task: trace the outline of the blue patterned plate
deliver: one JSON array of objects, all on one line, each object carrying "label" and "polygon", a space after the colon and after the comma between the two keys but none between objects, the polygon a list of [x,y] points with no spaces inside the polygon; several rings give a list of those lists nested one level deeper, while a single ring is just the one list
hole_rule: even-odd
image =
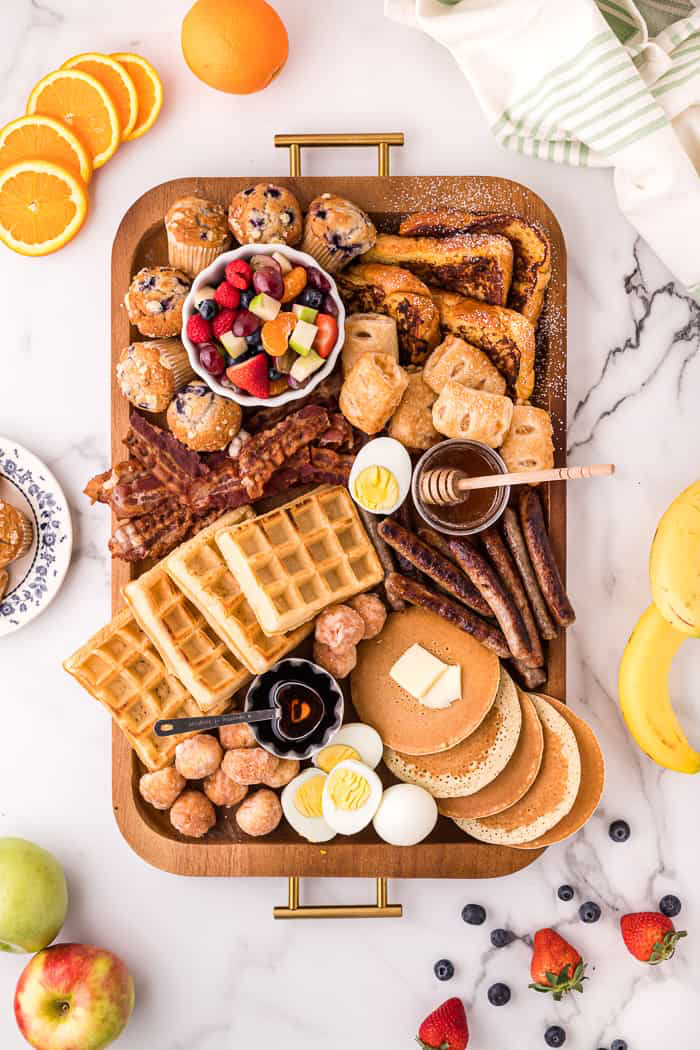
[{"label": "blue patterned plate", "polygon": [[31,548],[25,556],[9,565],[9,586],[0,601],[0,637],[10,634],[24,626],[47,608],[60,589],[70,562],[72,547],[72,528],[68,504],[60,485],[45,465],[30,452],[10,439],[0,436],[0,495],[33,520],[35,537]]}]

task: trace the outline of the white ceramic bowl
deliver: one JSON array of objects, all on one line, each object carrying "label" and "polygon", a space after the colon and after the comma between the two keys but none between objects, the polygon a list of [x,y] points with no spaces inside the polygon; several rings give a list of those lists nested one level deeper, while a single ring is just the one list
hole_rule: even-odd
[{"label": "white ceramic bowl", "polygon": [[[333,277],[324,270],[312,256],[283,244],[269,244],[244,245],[237,249],[223,253],[217,259],[194,278],[191,290],[183,304],[183,321],[181,337],[193,369],[214,392],[243,406],[280,406],[307,396],[324,379],[331,374],[340,353],[344,339],[345,311]],[[226,266],[230,261],[241,258],[247,260],[256,255],[270,255],[274,252],[284,255],[292,264],[319,269],[327,278],[331,286],[330,292],[338,308],[338,339],[335,347],[324,364],[303,387],[297,390],[290,388],[281,394],[265,399],[236,392],[221,384],[218,379],[211,375],[201,366],[196,345],[187,337],[186,330],[187,322],[194,312],[194,298],[196,290],[205,285],[217,285],[224,279]]]}]

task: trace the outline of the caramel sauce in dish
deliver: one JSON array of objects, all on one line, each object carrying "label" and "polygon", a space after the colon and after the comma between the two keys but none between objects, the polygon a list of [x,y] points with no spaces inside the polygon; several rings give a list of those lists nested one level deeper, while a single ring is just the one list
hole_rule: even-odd
[{"label": "caramel sauce in dish", "polygon": [[506,486],[468,491],[459,503],[445,506],[425,503],[420,497],[420,476],[427,471],[442,468],[456,468],[471,477],[484,477],[505,472],[505,466],[495,452],[487,446],[475,441],[454,439],[442,442],[425,454],[417,466],[414,479],[414,500],[422,517],[434,528],[453,534],[477,532],[491,524],[500,514],[507,504],[508,490]]}]

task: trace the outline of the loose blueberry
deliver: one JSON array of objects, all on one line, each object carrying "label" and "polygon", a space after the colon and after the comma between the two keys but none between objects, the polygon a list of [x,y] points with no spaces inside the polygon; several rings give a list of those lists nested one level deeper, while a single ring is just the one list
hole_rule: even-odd
[{"label": "loose blueberry", "polygon": [[217,303],[212,299],[205,299],[200,302],[199,307],[199,314],[206,320],[211,320],[217,315]]},{"label": "loose blueberry", "polygon": [[307,306],[313,309],[319,310],[322,304],[324,297],[323,292],[318,288],[307,285],[298,297],[297,302],[301,305]]},{"label": "loose blueberry", "polygon": [[250,303],[257,293],[256,293],[255,289],[247,289],[241,292],[240,301],[240,306],[246,308],[248,307]]},{"label": "loose blueberry", "polygon": [[480,925],[484,923],[486,918],[486,912],[482,905],[475,904],[468,904],[463,909],[461,915],[464,922],[473,925]]},{"label": "loose blueberry", "polygon": [[612,840],[620,843],[625,842],[629,839],[631,832],[629,824],[625,820],[619,819],[612,822],[609,827],[609,835]]},{"label": "loose blueberry", "polygon": [[514,938],[513,934],[509,931],[504,929],[499,928],[492,931],[490,935],[491,944],[496,948],[501,948],[510,944]]},{"label": "loose blueberry", "polygon": [[610,1050],[627,1050],[628,1045],[626,1041],[621,1039],[615,1039],[611,1044]]},{"label": "loose blueberry", "polygon": [[260,329],[257,330],[245,336],[246,341],[249,347],[256,347],[261,344],[262,338]]},{"label": "loose blueberry", "polygon": [[507,1004],[511,997],[511,991],[507,985],[499,982],[491,986],[488,990],[487,994],[489,1002],[495,1006],[502,1006]]},{"label": "loose blueberry", "polygon": [[268,369],[268,376],[271,381],[275,381],[283,377],[283,373],[278,370],[271,365]]},{"label": "loose blueberry", "polygon": [[664,896],[659,903],[659,909],[661,913],[670,918],[677,916],[680,913],[682,906],[680,899],[674,895],[670,894]]},{"label": "loose blueberry", "polygon": [[544,1040],[549,1047],[556,1048],[562,1047],[566,1040],[566,1033],[564,1029],[557,1025],[548,1027],[544,1034]]},{"label": "loose blueberry", "polygon": [[579,915],[581,920],[585,923],[595,923],[601,918],[601,910],[598,904],[594,902],[588,901],[583,904],[579,909]]},{"label": "loose blueberry", "polygon": [[442,959],[435,963],[434,968],[434,975],[441,981],[446,981],[451,979],[454,975],[454,966],[450,960]]},{"label": "loose blueberry", "polygon": [[560,900],[566,902],[570,901],[574,898],[575,894],[574,888],[567,884],[563,884],[558,889],[557,894]]}]

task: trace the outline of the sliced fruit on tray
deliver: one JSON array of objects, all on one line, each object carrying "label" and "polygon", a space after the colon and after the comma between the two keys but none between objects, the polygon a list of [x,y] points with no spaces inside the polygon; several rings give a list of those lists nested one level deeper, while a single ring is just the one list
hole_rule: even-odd
[{"label": "sliced fruit on tray", "polygon": [[79,69],[60,69],[48,74],[37,83],[30,95],[27,105],[27,114],[39,113],[51,116],[70,127],[88,150],[91,156],[93,168],[99,168],[111,157],[119,146],[121,134],[118,113],[109,93],[97,79]]},{"label": "sliced fruit on tray", "polygon": [[28,160],[14,164],[0,173],[0,240],[19,253],[30,256],[46,255],[60,248],[75,236],[84,222],[88,206],[87,192],[82,181],[69,171],[55,164],[39,160]]}]

